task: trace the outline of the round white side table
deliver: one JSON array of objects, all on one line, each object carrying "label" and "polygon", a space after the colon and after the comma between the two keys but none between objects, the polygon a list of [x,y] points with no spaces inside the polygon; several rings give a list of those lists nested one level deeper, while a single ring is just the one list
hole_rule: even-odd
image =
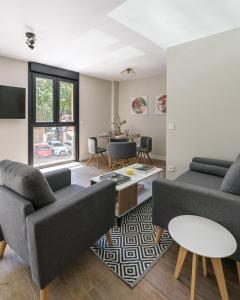
[{"label": "round white side table", "polygon": [[193,300],[195,296],[196,277],[198,265],[198,256],[202,256],[204,276],[207,276],[206,258],[210,258],[212,262],[213,267],[216,277],[221,296],[223,300],[229,300],[221,259],[232,255],[237,250],[237,244],[235,239],[231,233],[223,226],[211,220],[199,216],[189,215],[184,215],[173,218],[168,225],[169,232],[172,237],[180,246],[174,277],[178,279],[185,259],[188,251],[193,252],[191,285],[191,294],[190,299]]}]

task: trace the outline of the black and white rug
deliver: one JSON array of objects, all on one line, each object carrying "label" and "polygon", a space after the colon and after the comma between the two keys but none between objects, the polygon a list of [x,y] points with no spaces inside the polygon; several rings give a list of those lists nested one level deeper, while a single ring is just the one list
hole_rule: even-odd
[{"label": "black and white rug", "polygon": [[111,230],[113,245],[108,247],[105,236],[99,239],[95,245],[91,249],[103,262],[114,273],[132,288],[142,279],[153,266],[170,247],[172,243],[172,239],[167,231],[164,231],[159,246],[155,242],[155,231],[156,227],[152,225],[152,201],[148,200],[139,206],[122,218],[121,225],[120,227],[116,226]]}]

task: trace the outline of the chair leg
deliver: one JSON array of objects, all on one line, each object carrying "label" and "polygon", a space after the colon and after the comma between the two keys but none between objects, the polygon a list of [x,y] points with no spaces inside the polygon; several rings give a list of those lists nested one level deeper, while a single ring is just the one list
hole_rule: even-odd
[{"label": "chair leg", "polygon": [[105,157],[101,151],[101,154],[103,159],[106,163],[107,164],[108,163]]},{"label": "chair leg", "polygon": [[141,152],[139,151],[137,154],[136,158],[135,159],[136,162]]},{"label": "chair leg", "polygon": [[160,227],[158,227],[156,231],[156,236],[155,241],[158,245],[160,243],[161,235],[162,237],[163,229]]},{"label": "chair leg", "polygon": [[113,244],[112,245],[112,240],[110,230],[108,232],[107,231],[105,235],[107,240],[108,246],[112,246]]},{"label": "chair leg", "polygon": [[94,154],[91,154],[91,155],[86,165],[88,166],[89,165],[91,161],[94,156]]},{"label": "chair leg", "polygon": [[1,241],[0,244],[0,259],[3,257],[5,249],[6,249],[6,242],[5,241]]},{"label": "chair leg", "polygon": [[109,156],[108,163],[109,169],[111,169],[111,158]]},{"label": "chair leg", "polygon": [[240,262],[236,261],[237,273],[238,273],[239,285],[240,283]]},{"label": "chair leg", "polygon": [[44,287],[46,288],[40,289],[40,300],[46,300],[47,298],[47,293],[48,287]]},{"label": "chair leg", "polygon": [[117,161],[115,161],[111,169],[112,172],[115,168],[117,164]]},{"label": "chair leg", "polygon": [[97,168],[99,168],[99,156],[97,152]]},{"label": "chair leg", "polygon": [[153,163],[148,153],[146,153],[147,157],[150,162],[151,165]]}]

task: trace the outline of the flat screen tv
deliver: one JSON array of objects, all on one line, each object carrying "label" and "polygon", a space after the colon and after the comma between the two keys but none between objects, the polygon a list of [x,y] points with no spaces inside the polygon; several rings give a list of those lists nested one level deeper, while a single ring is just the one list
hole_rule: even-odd
[{"label": "flat screen tv", "polygon": [[0,119],[24,119],[25,117],[25,88],[24,88],[5,86],[0,85]]}]

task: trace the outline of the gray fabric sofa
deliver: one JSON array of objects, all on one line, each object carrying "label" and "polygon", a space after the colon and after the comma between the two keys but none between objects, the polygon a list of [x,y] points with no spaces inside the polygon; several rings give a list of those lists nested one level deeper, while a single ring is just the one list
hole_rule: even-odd
[{"label": "gray fabric sofa", "polygon": [[[154,225],[156,225],[161,229],[167,229],[169,221],[173,218],[180,215],[189,214],[202,216],[218,222],[227,228],[235,237],[238,246],[237,251],[233,254],[232,259],[240,262],[240,196],[224,192],[220,190],[224,177],[233,163],[232,161],[227,161],[205,158],[196,157],[190,165],[190,169],[178,177],[174,181],[163,179],[153,182],[153,211],[152,216]],[[162,230],[158,230],[156,240],[159,242]]]},{"label": "gray fabric sofa", "polygon": [[[106,234],[108,243],[111,244],[111,237],[108,229],[114,226],[115,218],[115,184],[109,181],[104,181],[87,188],[82,187],[78,185],[71,184],[71,170],[65,169],[47,174],[45,177],[36,169],[19,163],[16,169],[13,162],[7,161],[6,165],[0,163],[0,258],[3,254],[6,243],[30,266],[33,280],[40,287],[40,298],[45,299],[47,285],[57,276],[63,271],[65,267],[81,254],[81,252],[87,249],[103,235]],[[32,194],[38,189],[40,183],[42,189],[46,188],[45,194],[47,199],[49,192],[55,199],[50,203],[41,203],[42,208],[36,208],[36,203],[31,200],[24,198],[21,194],[27,192],[21,187],[33,189]],[[5,179],[11,180],[11,190]],[[43,191],[37,190],[37,198]],[[34,181],[37,177],[36,187]]]}]

